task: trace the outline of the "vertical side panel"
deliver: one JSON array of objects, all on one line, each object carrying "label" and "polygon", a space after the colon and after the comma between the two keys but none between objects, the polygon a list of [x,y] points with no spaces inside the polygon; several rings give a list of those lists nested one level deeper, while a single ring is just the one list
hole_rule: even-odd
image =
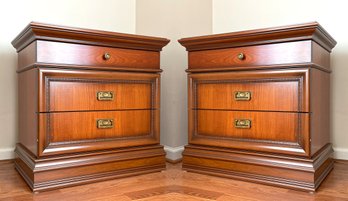
[{"label": "vertical side panel", "polygon": [[37,115],[38,107],[38,92],[37,88],[38,82],[38,69],[32,69],[27,71],[18,74],[19,89],[18,87],[19,117],[19,143],[23,145],[37,157],[38,120],[38,113]]},{"label": "vertical side panel", "polygon": [[311,115],[310,119],[311,127],[311,154],[312,156],[323,147],[328,143],[330,143],[330,110],[329,112],[330,104],[330,74],[316,69],[311,69],[310,72],[310,88],[311,96],[310,105]]}]

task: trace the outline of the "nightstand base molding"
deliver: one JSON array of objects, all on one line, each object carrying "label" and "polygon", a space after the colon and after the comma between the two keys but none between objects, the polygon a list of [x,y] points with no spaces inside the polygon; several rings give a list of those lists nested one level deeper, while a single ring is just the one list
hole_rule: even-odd
[{"label": "nightstand base molding", "polygon": [[16,152],[15,167],[22,176],[33,191],[42,191],[94,182],[142,174],[146,173],[157,172],[165,169],[165,153],[162,146],[156,145],[138,148],[128,148],[116,150],[66,155],[67,156],[48,157],[40,159],[36,159],[22,146],[18,144],[15,151]]},{"label": "nightstand base molding", "polygon": [[327,175],[329,174],[333,167],[332,148],[331,144],[328,144],[311,159],[307,159],[298,157],[277,155],[239,151],[192,145],[186,146],[183,155],[183,169],[192,172],[200,173],[259,183],[275,186],[285,187],[298,190],[311,191],[315,191]]}]

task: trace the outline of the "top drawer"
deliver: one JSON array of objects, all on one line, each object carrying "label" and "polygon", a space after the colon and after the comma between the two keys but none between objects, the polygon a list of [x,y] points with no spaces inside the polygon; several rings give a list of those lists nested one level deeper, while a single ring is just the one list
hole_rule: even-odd
[{"label": "top drawer", "polygon": [[57,64],[68,65],[91,66],[99,66],[126,67],[130,68],[153,69],[159,69],[160,63],[159,64],[160,54],[161,53],[153,51],[133,50],[128,49],[114,48],[86,45],[74,44],[57,42],[45,41],[37,41],[37,62],[42,63]]},{"label": "top drawer", "polygon": [[283,64],[302,63],[311,62],[311,41],[300,41],[296,42],[282,43],[263,45],[234,48],[231,48],[212,50],[197,51],[189,52],[189,69],[204,68],[218,68],[231,67],[254,66],[262,66],[279,64]]}]

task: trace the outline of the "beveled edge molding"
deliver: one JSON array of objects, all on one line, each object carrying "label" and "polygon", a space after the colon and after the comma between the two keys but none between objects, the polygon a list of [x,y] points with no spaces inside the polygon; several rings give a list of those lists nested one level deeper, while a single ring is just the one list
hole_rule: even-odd
[{"label": "beveled edge molding", "polygon": [[[303,71],[299,72],[298,70],[292,72],[291,76],[287,75],[280,78],[278,77],[257,78],[244,80],[240,79],[226,79],[220,80],[212,79],[206,80],[201,78],[197,78],[191,77],[196,75],[189,76],[188,79],[191,84],[190,88],[191,92],[190,98],[192,107],[188,107],[191,111],[193,116],[192,125],[192,132],[193,133],[189,132],[189,144],[198,145],[205,145],[200,141],[208,139],[216,142],[218,141],[234,143],[229,148],[235,148],[239,149],[242,147],[241,144],[248,144],[249,149],[254,149],[254,151],[259,151],[261,150],[265,152],[273,151],[276,149],[279,153],[292,154],[302,156],[310,156],[309,142],[305,140],[306,138],[302,137],[306,134],[302,125],[306,124],[306,120],[301,119],[301,114],[309,113],[301,110],[301,113],[298,113],[298,127],[296,135],[296,142],[282,142],[270,140],[263,140],[247,139],[228,137],[218,137],[206,135],[199,133],[197,128],[198,122],[197,118],[198,114],[198,111],[203,109],[197,107],[197,84],[206,83],[240,83],[247,82],[245,83],[258,82],[274,82],[293,81],[298,82],[298,108],[300,109],[303,103],[303,88],[307,87],[305,79],[309,73],[308,69],[299,69]],[[285,74],[280,70],[278,70],[278,73]],[[237,111],[235,110],[228,110],[231,111]],[[263,145],[267,144],[267,146]]]},{"label": "beveled edge molding", "polygon": [[293,25],[268,28],[251,30],[235,32],[194,37],[183,38],[178,40],[179,43],[186,48],[187,51],[193,51],[225,48],[256,45],[275,43],[296,41],[307,40],[312,40],[316,42],[328,51],[331,52],[331,50],[337,43],[328,33],[318,22],[310,22],[306,23]]},{"label": "beveled edge molding", "polygon": [[249,70],[260,70],[265,69],[269,70],[276,69],[285,69],[304,68],[314,68],[320,70],[324,72],[331,73],[331,70],[324,67],[311,62],[307,63],[289,64],[273,65],[269,65],[241,66],[230,67],[212,68],[208,68],[186,69],[185,71],[190,74],[191,73],[201,73],[220,72],[224,72],[229,71],[234,72],[232,71]]},{"label": "beveled edge molding", "polygon": [[[91,152],[67,155],[63,157],[60,156],[38,159],[31,155],[29,153],[21,144],[17,144],[15,152],[18,155],[14,161],[15,167],[20,174],[21,174],[28,185],[34,192],[39,191],[43,191],[72,186],[99,181],[107,180],[124,177],[161,171],[165,169],[165,164],[163,146],[159,145],[154,145],[143,147],[132,147],[108,151]],[[41,173],[52,171],[59,171],[60,169],[73,168],[77,168],[83,166],[91,166],[97,164],[106,164],[112,162],[118,162],[135,160],[139,159],[139,155],[141,159],[146,158],[163,158],[163,162],[154,165],[142,164],[141,166],[116,170],[109,172],[102,172],[84,176],[77,176],[53,180],[54,181],[43,181],[34,183],[34,179],[32,177]]]},{"label": "beveled edge molding", "polygon": [[[183,170],[199,173],[242,180],[255,182],[270,185],[291,188],[296,190],[309,191],[315,191],[333,168],[334,160],[332,157],[333,150],[332,149],[332,144],[329,143],[320,150],[319,153],[312,158],[301,158],[285,155],[276,155],[258,152],[251,152],[239,150],[227,149],[229,150],[213,147],[191,145],[187,145],[183,154]],[[309,175],[313,175],[313,182],[308,182],[271,176],[262,175],[262,172],[255,174],[220,168],[215,167],[203,166],[199,164],[190,163],[189,159],[185,159],[185,157],[191,157],[195,158],[231,162],[237,162],[249,165],[255,165],[266,168],[279,168],[279,171],[298,171]]]},{"label": "beveled edge molding", "polygon": [[47,68],[60,69],[64,69],[69,68],[79,70],[91,70],[110,71],[127,72],[131,72],[150,73],[155,73],[159,74],[164,71],[161,69],[154,69],[134,68],[124,67],[104,66],[94,66],[80,65],[66,64],[62,64],[42,63],[34,63],[19,69],[15,72],[19,73],[24,72],[30,70],[34,68]]},{"label": "beveled edge molding", "polygon": [[11,43],[16,49],[18,53],[20,51],[32,42],[36,40],[40,40],[62,42],[84,44],[101,46],[116,47],[129,49],[133,49],[155,51],[161,51],[164,46],[168,44],[170,40],[165,38],[145,36],[141,35],[129,34],[108,31],[104,31],[91,29],[87,29],[57,25],[35,22],[30,22],[24,29]]}]

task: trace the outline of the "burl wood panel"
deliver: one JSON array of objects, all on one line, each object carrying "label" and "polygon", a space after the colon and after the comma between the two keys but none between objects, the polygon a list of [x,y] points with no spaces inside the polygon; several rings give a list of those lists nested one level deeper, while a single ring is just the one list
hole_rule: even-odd
[{"label": "burl wood panel", "polygon": [[[114,83],[106,83],[100,82],[92,83],[87,80],[83,81],[63,81],[51,81],[49,85],[49,111],[53,112],[56,111],[70,111],[93,110],[106,110],[129,109],[152,109],[152,92],[152,83],[146,83],[126,82]],[[112,92],[114,96],[112,100],[97,100],[97,92]]]},{"label": "burl wood panel", "polygon": [[[272,112],[259,112],[223,111],[201,110],[197,110],[197,135],[203,135],[226,138],[237,138],[255,140],[266,140],[284,142],[296,142],[298,135],[298,122],[301,114],[294,113]],[[235,120],[239,119],[247,119],[251,121],[251,128],[235,128]]]},{"label": "burl wood panel", "polygon": [[311,117],[310,119],[312,127],[311,128],[311,154],[312,156],[318,152],[321,148],[330,142],[330,74],[316,69],[311,69],[310,74],[313,79],[310,80],[310,86],[311,86],[310,90],[311,96],[310,101],[311,113]]},{"label": "burl wood panel", "polygon": [[[38,40],[37,43],[37,62],[44,63],[49,63],[69,65],[103,66],[114,66],[134,68],[147,68],[158,69],[160,64],[159,61],[160,53],[155,51],[148,51],[114,48],[94,46],[75,44],[63,43],[46,41],[42,41]],[[109,53],[111,56],[111,58],[107,60],[103,57],[105,53]]]},{"label": "burl wood panel", "polygon": [[18,109],[20,112],[18,118],[18,122],[19,142],[27,148],[32,154],[37,155],[37,150],[38,128],[38,113],[37,115],[38,107],[38,70],[33,68],[32,70],[24,72],[18,75]]},{"label": "burl wood panel", "polygon": [[[69,112],[59,113],[39,114],[49,116],[49,130],[50,142],[71,142],[85,140],[96,140],[112,138],[133,137],[137,136],[150,135],[151,125],[151,110],[135,110],[133,111],[118,111],[96,112]],[[114,124],[113,128],[97,128],[97,119],[112,119]]]},{"label": "burl wood panel", "polygon": [[[299,111],[299,82],[297,81],[252,82],[235,83],[227,81],[223,83],[205,83],[197,84],[197,93],[196,98],[197,104],[197,108],[204,109],[217,109],[240,110],[260,110],[283,111]],[[251,96],[250,100],[235,100],[235,92],[250,92]]]},{"label": "burl wood panel", "polygon": [[[188,60],[189,64],[189,68],[195,69],[196,68],[219,68],[224,67],[266,65],[286,64],[299,63],[311,62],[311,43],[310,39],[305,41],[301,41],[285,43],[281,43],[264,45],[244,47],[210,50],[195,51],[189,52]],[[239,59],[238,56],[239,53],[243,53],[245,55],[245,59]]]}]

